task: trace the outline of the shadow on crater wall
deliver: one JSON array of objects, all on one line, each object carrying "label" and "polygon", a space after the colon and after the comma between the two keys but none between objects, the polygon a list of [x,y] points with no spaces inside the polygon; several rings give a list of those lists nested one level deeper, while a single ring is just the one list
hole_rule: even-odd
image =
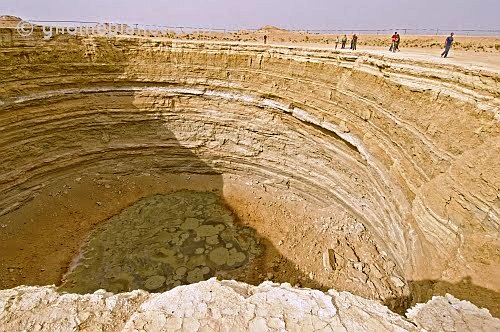
[{"label": "shadow on crater wall", "polygon": [[[6,158],[7,171],[13,171],[16,165],[27,165],[21,185],[14,185],[6,190],[22,196],[24,190],[32,197],[14,211],[0,217],[0,224],[7,225],[0,230],[0,267],[4,272],[0,278],[0,287],[7,288],[23,285],[59,284],[63,275],[89,234],[112,217],[142,198],[157,194],[166,194],[180,190],[209,191],[223,197],[223,179],[220,173],[198,157],[194,152],[180,144],[174,135],[165,125],[166,120],[158,118],[154,112],[137,108],[134,104],[135,97],[132,92],[119,91],[89,94],[71,94],[53,97],[42,104],[32,103],[10,108],[9,116],[16,119],[8,127],[8,133],[12,137],[2,149]],[[252,269],[235,279],[252,284],[258,284],[267,279],[315,288],[320,287],[278,252],[271,242],[256,235],[266,250],[251,265]],[[29,141],[20,154],[16,142]],[[129,291],[139,287],[125,287],[115,291]],[[120,252],[116,255],[131,256],[132,252]],[[33,192],[29,188],[40,188]]]}]

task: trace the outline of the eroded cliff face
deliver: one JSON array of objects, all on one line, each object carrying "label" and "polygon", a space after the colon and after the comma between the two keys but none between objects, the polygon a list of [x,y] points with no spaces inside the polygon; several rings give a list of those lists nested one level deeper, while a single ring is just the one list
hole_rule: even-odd
[{"label": "eroded cliff face", "polygon": [[[466,277],[474,285],[494,292],[500,290],[496,273],[500,266],[498,251],[499,199],[499,72],[495,69],[456,66],[440,62],[390,59],[365,53],[350,54],[294,47],[268,47],[230,43],[191,42],[126,38],[106,39],[60,36],[54,40],[4,38],[0,56],[0,220],[4,236],[12,242],[21,227],[14,221],[24,219],[34,228],[38,217],[25,206],[37,204],[55,218],[59,212],[53,205],[64,200],[75,180],[90,174],[89,185],[95,182],[146,176],[154,180],[135,179],[134,186],[145,186],[122,202],[114,201],[112,194],[95,193],[94,201],[102,202],[102,194],[112,203],[94,222],[102,221],[144,195],[162,191],[160,180],[168,174],[185,173],[213,176],[206,189],[220,190],[229,205],[242,220],[249,214],[262,216],[256,227],[275,244],[285,242],[281,250],[295,265],[298,251],[311,278],[326,286],[331,275],[352,280],[351,290],[368,297],[381,299],[409,297],[408,283],[437,279],[455,284]],[[73,202],[73,220],[81,220],[92,206]],[[54,193],[54,200],[36,201],[56,183],[69,187]],[[309,237],[327,239],[318,247],[305,249]],[[265,229],[265,223],[287,234],[281,238]]]}]

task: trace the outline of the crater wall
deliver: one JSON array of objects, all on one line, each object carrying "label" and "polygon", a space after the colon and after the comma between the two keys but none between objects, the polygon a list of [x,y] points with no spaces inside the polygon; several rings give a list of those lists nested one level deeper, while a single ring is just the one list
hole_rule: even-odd
[{"label": "crater wall", "polygon": [[369,230],[379,248],[392,259],[407,280],[446,280],[453,283],[468,277],[476,285],[495,291],[499,290],[498,278],[499,184],[499,71],[494,68],[453,65],[438,61],[389,58],[361,52],[349,54],[317,49],[240,44],[127,38],[107,39],[61,36],[50,41],[36,39],[6,40],[0,52],[0,214],[6,216],[34,197],[46,185],[77,170],[105,174],[219,173],[262,186],[288,192],[320,209],[333,209],[347,222],[359,222]]}]

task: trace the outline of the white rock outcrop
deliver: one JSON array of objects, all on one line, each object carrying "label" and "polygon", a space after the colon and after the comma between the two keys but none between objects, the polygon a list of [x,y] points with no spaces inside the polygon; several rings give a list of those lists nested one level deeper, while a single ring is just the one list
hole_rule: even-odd
[{"label": "white rock outcrop", "polygon": [[466,301],[460,301],[450,296],[434,298],[426,304],[420,304],[409,310],[408,319],[401,317],[378,303],[344,292],[331,291],[324,293],[316,290],[292,288],[289,284],[275,284],[268,282],[255,286],[233,281],[210,280],[177,288],[164,293],[151,294],[141,290],[114,295],[101,290],[91,294],[82,295],[72,294],[58,294],[54,286],[36,287],[25,286],[0,291],[0,331],[259,331],[470,331],[500,331],[500,320],[492,317],[486,309],[480,309]]}]

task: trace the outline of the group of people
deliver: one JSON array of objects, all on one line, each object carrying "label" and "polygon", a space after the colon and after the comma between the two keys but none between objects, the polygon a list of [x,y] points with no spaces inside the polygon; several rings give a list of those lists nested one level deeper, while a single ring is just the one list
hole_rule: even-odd
[{"label": "group of people", "polygon": [[[350,49],[352,50],[356,50],[358,37],[356,34],[354,34],[351,39]],[[341,44],[341,49],[345,49],[348,40],[347,35],[345,35],[342,37]],[[338,36],[337,35],[335,42],[335,48],[336,50],[340,41]]]},{"label": "group of people", "polygon": [[[401,41],[401,38],[398,32],[394,32],[391,38],[391,45],[388,51],[395,52],[400,52],[399,46]],[[444,50],[440,57],[446,58],[452,46],[454,39],[454,33],[451,33],[447,38],[444,46]],[[341,42],[341,49],[345,49],[347,41],[348,40],[347,35],[344,35],[340,41],[338,36],[336,37],[335,42],[335,49],[337,49],[340,42]],[[351,40],[351,44],[350,49],[352,50],[356,50],[358,35],[354,34]]]},{"label": "group of people", "polygon": [[[401,38],[398,32],[395,32],[391,38],[391,45],[388,51],[395,52],[400,52],[399,46]],[[452,33],[446,38],[444,50],[440,57],[446,58],[452,46],[454,39],[454,33]],[[339,36],[336,37],[335,42],[335,49],[339,48],[338,47],[339,43],[341,43],[341,49],[345,49],[348,39],[345,33],[340,41]],[[356,34],[353,34],[350,45],[350,50],[356,50],[358,37]],[[264,35],[264,44],[267,44],[268,35]]]}]

